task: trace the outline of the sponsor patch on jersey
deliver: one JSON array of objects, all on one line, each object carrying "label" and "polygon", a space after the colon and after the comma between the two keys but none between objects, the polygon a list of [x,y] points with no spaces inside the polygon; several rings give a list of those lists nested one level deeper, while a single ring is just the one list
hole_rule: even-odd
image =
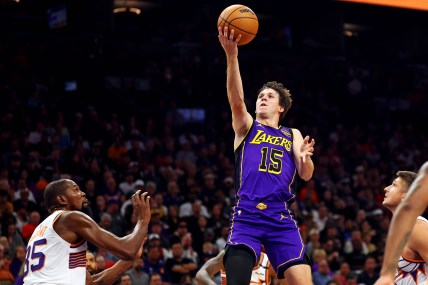
[{"label": "sponsor patch on jersey", "polygon": [[291,136],[291,134],[285,129],[281,129],[281,131],[284,135],[289,136]]}]

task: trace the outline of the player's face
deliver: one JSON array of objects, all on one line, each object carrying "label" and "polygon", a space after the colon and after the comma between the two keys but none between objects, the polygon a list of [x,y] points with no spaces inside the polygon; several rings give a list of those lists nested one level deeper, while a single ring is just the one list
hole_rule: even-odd
[{"label": "player's face", "polygon": [[87,270],[91,275],[95,273],[97,269],[97,267],[94,255],[90,252],[87,252],[86,255],[86,266]]},{"label": "player's face", "polygon": [[279,95],[275,90],[270,88],[266,88],[259,93],[256,104],[256,112],[258,116],[258,117],[265,118],[269,118],[279,113],[284,111],[284,108],[279,105]]},{"label": "player's face", "polygon": [[385,190],[385,196],[382,204],[389,209],[393,209],[397,207],[400,203],[402,199],[405,195],[405,191],[406,183],[399,177],[397,177],[392,183],[392,184],[386,187],[385,186],[384,192]]},{"label": "player's face", "polygon": [[85,193],[81,191],[79,186],[73,181],[70,180],[69,186],[67,189],[66,196],[70,205],[71,210],[78,210],[82,209],[83,206],[88,203]]}]

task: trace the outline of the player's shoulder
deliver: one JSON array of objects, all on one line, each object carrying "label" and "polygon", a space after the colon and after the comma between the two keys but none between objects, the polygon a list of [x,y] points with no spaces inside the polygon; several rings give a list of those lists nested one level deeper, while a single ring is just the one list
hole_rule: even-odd
[{"label": "player's shoulder", "polygon": [[423,234],[428,234],[428,220],[424,218],[419,217],[416,222],[414,227],[413,232],[414,232],[418,234],[425,233]]},{"label": "player's shoulder", "polygon": [[425,219],[420,219],[418,218],[413,229],[410,237],[408,243],[409,247],[416,249],[420,247],[421,246],[426,244],[426,237],[428,234],[428,221]]},{"label": "player's shoulder", "polygon": [[58,221],[66,223],[71,223],[88,221],[88,219],[92,219],[84,213],[83,213],[79,211],[63,211],[58,217]]}]

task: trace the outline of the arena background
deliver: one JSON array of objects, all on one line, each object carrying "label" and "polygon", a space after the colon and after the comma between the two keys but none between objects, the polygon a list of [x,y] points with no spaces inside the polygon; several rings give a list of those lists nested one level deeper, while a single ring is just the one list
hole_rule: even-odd
[{"label": "arena background", "polygon": [[[133,165],[137,165],[133,179],[154,182],[164,201],[163,209],[184,204],[191,190],[187,178],[193,176],[199,198],[210,213],[216,204],[222,204],[222,222],[226,222],[233,198],[226,182],[233,176],[233,137],[225,86],[225,57],[217,38],[216,22],[220,12],[232,1],[142,1],[122,0],[64,1],[0,0],[0,92],[1,104],[0,141],[2,190],[6,190],[8,201],[18,209],[25,209],[17,198],[20,180],[25,180],[26,187],[33,195],[42,218],[46,215],[41,198],[44,182],[60,177],[72,177],[85,190],[87,180],[97,181],[92,204],[96,219],[106,209],[97,209],[95,196],[105,196],[104,172],[112,172],[117,185],[116,194],[124,199],[118,201],[106,199],[105,203],[123,205],[126,198],[118,188]],[[293,94],[293,106],[283,123],[316,138],[314,186],[298,181],[297,209],[305,239],[308,243],[321,205],[328,205],[328,226],[337,228],[340,260],[349,262],[353,271],[359,274],[367,254],[357,260],[354,253],[345,252],[344,245],[349,237],[342,223],[353,220],[353,228],[369,235],[375,248],[371,253],[380,263],[390,213],[381,206],[384,186],[389,185],[398,170],[417,170],[428,157],[427,119],[428,62],[427,11],[334,1],[239,1],[252,8],[259,18],[260,28],[254,42],[239,48],[239,57],[248,109],[254,108],[255,94],[262,84],[271,80],[283,82]],[[139,155],[132,150],[118,158],[109,155],[109,149],[118,138],[125,144],[136,138],[143,146]],[[161,219],[165,242],[175,235],[166,214]],[[168,187],[170,181],[177,181],[180,199],[172,203]],[[219,225],[209,216],[209,229],[215,233],[212,244],[221,236]],[[9,225],[18,221],[2,216],[2,236],[6,233]],[[198,242],[199,266],[209,256]],[[206,242],[205,230],[188,228]],[[205,180],[211,173],[215,180],[213,188],[207,187]],[[26,224],[30,211],[29,207],[18,222]],[[103,167],[95,173],[90,165],[95,160]],[[308,198],[308,187],[315,190],[317,198]],[[328,239],[322,231],[320,247],[324,247]],[[58,121],[62,122],[60,136],[55,130]],[[338,270],[338,263],[331,262],[332,271]],[[119,232],[123,234],[130,228],[121,228]],[[94,149],[99,147],[101,152],[94,155]],[[192,141],[189,150],[186,142]]]}]

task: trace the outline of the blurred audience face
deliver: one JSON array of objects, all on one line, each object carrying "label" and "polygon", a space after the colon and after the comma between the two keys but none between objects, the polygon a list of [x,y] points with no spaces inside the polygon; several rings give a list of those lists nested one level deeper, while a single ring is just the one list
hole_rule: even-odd
[{"label": "blurred audience face", "polygon": [[97,255],[96,258],[96,267],[99,271],[103,271],[105,269],[106,265],[106,261],[104,257],[99,255]]},{"label": "blurred audience face", "polygon": [[150,280],[150,285],[160,285],[162,284],[162,280],[160,275],[156,273],[155,273],[151,275]]},{"label": "blurred audience face", "polygon": [[131,279],[129,275],[125,274],[121,276],[120,280],[119,285],[131,285],[133,284]]},{"label": "blurred audience face", "polygon": [[171,248],[172,253],[173,257],[174,258],[178,259],[182,257],[183,253],[183,247],[181,243],[174,243]]},{"label": "blurred audience face", "polygon": [[41,218],[39,212],[35,211],[34,211],[30,213],[29,220],[29,224],[31,224],[37,226],[40,222]]},{"label": "blurred audience face", "polygon": [[92,275],[93,274],[97,271],[97,264],[95,258],[95,257],[92,252],[87,251],[86,254],[86,268],[88,272]]},{"label": "blurred audience face", "polygon": [[324,275],[328,275],[330,271],[330,269],[328,263],[326,259],[321,259],[318,263],[318,272],[319,272]]},{"label": "blurred audience face", "polygon": [[18,245],[15,250],[15,258],[21,261],[24,261],[25,259],[26,254],[26,250],[24,246],[22,246]]}]

